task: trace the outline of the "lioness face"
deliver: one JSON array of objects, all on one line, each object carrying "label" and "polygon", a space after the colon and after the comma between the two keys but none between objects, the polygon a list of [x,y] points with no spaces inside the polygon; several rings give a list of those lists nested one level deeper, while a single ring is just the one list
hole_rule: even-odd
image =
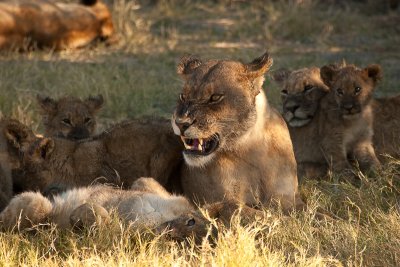
[{"label": "lioness face", "polygon": [[248,64],[233,61],[211,60],[203,62],[199,59],[191,57],[183,58],[178,67],[178,73],[183,76],[185,83],[172,119],[172,124],[175,134],[180,135],[185,147],[184,154],[185,161],[192,166],[202,166],[211,160],[216,153],[235,149],[240,138],[247,133],[256,121],[256,97],[259,93],[263,79],[262,75],[268,70],[272,63],[272,59],[266,54]]},{"label": "lioness face", "polygon": [[363,69],[359,69],[353,65],[350,65],[336,70],[328,66],[324,66],[321,70],[321,74],[325,82],[330,86],[341,115],[346,119],[357,118],[359,115],[368,104],[372,98],[373,91],[376,84],[381,78],[382,72],[379,65],[371,65]]},{"label": "lioness face", "polygon": [[292,72],[285,70],[276,71],[273,76],[275,81],[282,85],[281,95],[283,110],[283,116],[286,122],[292,127],[301,127],[308,124],[313,118],[318,108],[320,100],[330,89],[325,85],[320,76],[320,72],[319,68],[304,68]]},{"label": "lioness face", "polygon": [[73,97],[64,97],[58,100],[54,100],[48,97],[38,96],[38,101],[42,110],[44,124],[46,128],[45,130],[47,136],[55,136],[64,137],[73,140],[77,140],[87,138],[93,135],[96,129],[96,114],[102,106],[104,101],[102,96],[99,95],[95,97],[90,97],[82,101],[81,99]]}]

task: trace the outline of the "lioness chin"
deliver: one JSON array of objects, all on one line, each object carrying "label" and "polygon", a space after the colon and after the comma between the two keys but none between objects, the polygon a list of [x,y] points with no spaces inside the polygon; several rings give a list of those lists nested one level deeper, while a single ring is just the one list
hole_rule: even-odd
[{"label": "lioness chin", "polygon": [[183,153],[186,164],[182,167],[181,174],[182,187],[185,194],[193,201],[213,203],[228,198],[252,206],[261,204],[268,205],[272,202],[280,202],[284,210],[303,205],[297,190],[296,163],[288,130],[284,121],[277,111],[269,106],[262,88],[264,79],[263,75],[267,72],[272,64],[272,58],[266,53],[260,57],[247,64],[235,61],[221,60],[209,60],[205,61],[194,57],[183,57],[178,67],[178,73],[184,78],[185,83],[172,119],[172,124],[175,134],[180,136],[185,147]]}]

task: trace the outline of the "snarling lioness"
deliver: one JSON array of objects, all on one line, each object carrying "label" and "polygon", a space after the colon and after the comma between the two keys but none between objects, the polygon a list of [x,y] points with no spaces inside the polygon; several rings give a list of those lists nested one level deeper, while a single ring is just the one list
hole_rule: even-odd
[{"label": "snarling lioness", "polygon": [[0,49],[16,49],[21,50],[37,48],[41,49],[44,48],[59,50],[83,47],[97,40],[106,40],[113,36],[114,32],[113,24],[111,14],[107,6],[100,0],[82,0],[80,4],[66,3],[56,3],[44,0],[11,0],[13,1],[0,2]]},{"label": "snarling lioness", "polygon": [[94,135],[96,130],[96,114],[101,108],[104,102],[102,95],[94,96],[90,96],[84,100],[70,96],[66,96],[56,100],[46,96],[38,95],[37,99],[41,109],[42,118],[42,122],[45,127],[45,135],[50,137],[54,136],[63,137],[74,140],[84,139]]},{"label": "snarling lioness", "polygon": [[304,204],[298,196],[297,186],[296,163],[288,130],[284,121],[278,112],[269,105],[262,89],[264,79],[263,75],[267,72],[272,64],[272,58],[267,53],[248,64],[235,61],[221,60],[209,60],[205,61],[194,57],[184,57],[178,66],[178,72],[183,78],[185,83],[172,119],[172,124],[175,134],[180,135],[185,147],[183,153],[185,161],[181,175],[183,192],[194,201],[213,203],[225,199],[231,199],[252,206],[261,204],[267,205],[274,201],[279,201],[283,208],[287,210]]}]

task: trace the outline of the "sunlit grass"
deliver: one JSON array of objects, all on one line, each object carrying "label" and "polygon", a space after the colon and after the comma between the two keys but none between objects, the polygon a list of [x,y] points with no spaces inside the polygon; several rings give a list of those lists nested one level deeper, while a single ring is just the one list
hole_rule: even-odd
[{"label": "sunlit grass", "polygon": [[[112,7],[119,43],[111,47],[102,46],[78,51],[14,53],[0,54],[0,109],[2,114],[17,118],[41,132],[40,119],[35,97],[38,92],[56,97],[68,94],[84,97],[102,92],[106,100],[100,119],[103,128],[111,122],[127,118],[148,115],[170,116],[182,84],[175,72],[176,61],[185,53],[193,53],[206,58],[226,58],[250,61],[268,49],[274,59],[273,70],[282,67],[293,69],[305,66],[319,66],[343,59],[362,66],[372,63],[381,63],[385,76],[376,93],[383,95],[399,93],[400,41],[398,11],[391,11],[374,0],[363,4],[344,1],[335,5],[310,0],[304,1],[178,1],[174,0],[140,1],[113,0]],[[284,216],[275,211],[266,211],[266,218],[243,227],[235,219],[229,229],[220,226],[219,238],[212,245],[205,240],[201,246],[171,242],[163,236],[141,235],[116,220],[112,224],[77,233],[59,230],[53,227],[28,233],[0,233],[0,266],[158,266],[163,265],[180,266],[397,266],[400,261],[400,221],[399,208],[400,184],[399,161],[393,160],[378,177],[364,177],[359,187],[333,181],[306,181],[299,189],[310,207],[307,212]],[[279,89],[267,76],[264,86],[270,102],[279,107]],[[326,210],[341,218],[333,221],[316,220],[317,207]]]}]

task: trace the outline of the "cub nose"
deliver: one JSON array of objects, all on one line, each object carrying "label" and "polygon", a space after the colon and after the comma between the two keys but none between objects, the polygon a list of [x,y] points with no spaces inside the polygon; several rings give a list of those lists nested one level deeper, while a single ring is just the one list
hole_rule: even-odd
[{"label": "cub nose", "polygon": [[176,117],[175,122],[177,126],[181,132],[182,135],[194,122],[195,121],[192,121],[188,118],[177,118]]},{"label": "cub nose", "polygon": [[353,103],[345,103],[344,105],[343,103],[343,108],[349,111],[351,111],[353,109],[354,105]]}]

